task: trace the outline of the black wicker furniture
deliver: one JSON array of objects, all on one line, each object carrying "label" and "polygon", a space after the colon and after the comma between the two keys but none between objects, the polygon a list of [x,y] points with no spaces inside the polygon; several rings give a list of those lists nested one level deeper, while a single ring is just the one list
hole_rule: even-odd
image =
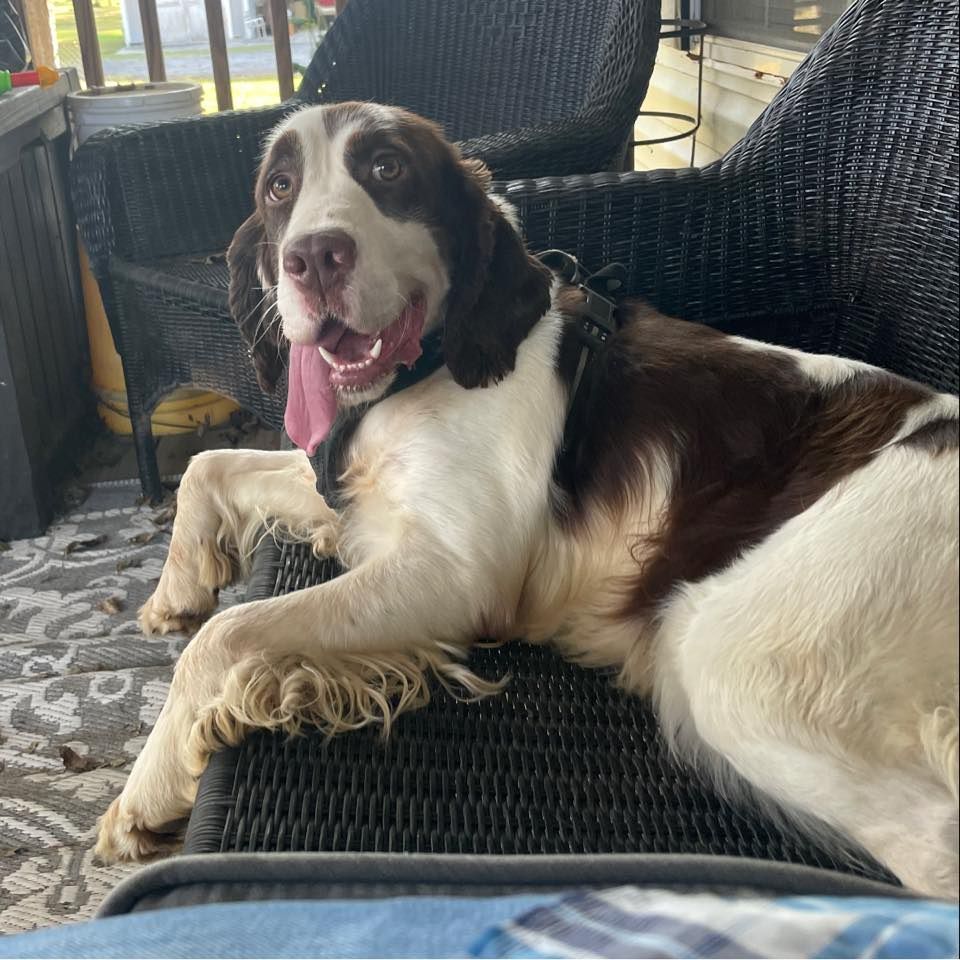
[{"label": "black wicker furniture", "polygon": [[[833,27],[746,136],[724,159],[704,169],[511,182],[500,189],[518,206],[532,249],[559,247],[576,253],[587,266],[619,260],[628,267],[627,293],[646,296],[666,312],[803,349],[847,355],[954,392],[958,391],[958,0],[859,0]],[[187,851],[414,851],[428,853],[663,853],[734,854],[847,869],[808,841],[758,816],[749,805],[731,805],[665,755],[647,704],[618,694],[607,677],[565,664],[547,650],[518,643],[475,653],[473,665],[481,674],[514,676],[504,695],[466,706],[438,694],[426,709],[400,718],[386,745],[369,729],[325,741],[319,734],[289,740],[266,734],[252,735],[240,748],[216,754],[203,777],[187,838]],[[257,598],[294,590],[337,573],[332,563],[317,564],[302,548],[265,543],[260,549],[248,596]]]},{"label": "black wicker furniture", "polygon": [[903,888],[847,873],[775,861],[711,855],[500,855],[300,853],[273,853],[186,855],[159,861],[128,875],[104,900],[97,917],[223,902],[256,902],[272,900],[358,900],[413,896],[480,897],[607,888],[629,884],[692,893],[711,892],[718,895],[875,897],[910,899],[917,896]]},{"label": "black wicker furniture", "polygon": [[482,158],[499,178],[547,176],[620,169],[655,60],[660,20],[657,0],[352,0],[320,44],[293,101],[273,108],[203,117],[107,132],[86,142],[73,160],[72,190],[81,233],[102,291],[115,342],[122,358],[144,492],[156,497],[161,492],[149,417],[163,396],[179,386],[192,385],[229,395],[274,427],[282,424],[283,383],[276,399],[260,395],[239,335],[224,309],[226,270],[221,254],[252,207],[252,189],[262,138],[293,106],[358,99],[402,105],[439,122],[467,155]]},{"label": "black wicker furniture", "polygon": [[[325,851],[488,855],[699,854],[801,864],[893,883],[877,864],[844,860],[757,814],[748,801],[728,803],[693,772],[678,767],[668,755],[649,704],[614,688],[611,673],[584,670],[560,659],[552,650],[519,642],[473,652],[470,668],[487,679],[512,678],[502,695],[464,704],[437,687],[428,706],[398,719],[386,743],[372,727],[340,737],[252,735],[240,748],[216,753],[203,777],[186,836],[184,853]],[[337,574],[334,563],[316,561],[305,546],[266,542],[258,552],[248,597],[255,599],[309,586]]]}]

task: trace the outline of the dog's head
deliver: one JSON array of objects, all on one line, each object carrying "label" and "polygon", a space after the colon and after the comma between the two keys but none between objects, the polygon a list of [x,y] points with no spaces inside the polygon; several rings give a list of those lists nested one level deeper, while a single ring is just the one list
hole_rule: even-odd
[{"label": "dog's head", "polygon": [[282,371],[281,351],[289,341],[288,429],[294,441],[311,452],[327,434],[339,407],[377,399],[387,390],[400,365],[412,366],[420,354],[422,338],[442,324],[444,359],[457,383],[469,389],[498,381],[513,369],[518,346],[549,305],[550,274],[528,253],[501,205],[488,197],[489,173],[481,163],[464,159],[433,124],[400,109],[362,102],[306,108],[287,117],[269,138],[256,187],[256,210],[238,231],[228,253],[231,311],[250,347],[262,389],[272,390]]}]

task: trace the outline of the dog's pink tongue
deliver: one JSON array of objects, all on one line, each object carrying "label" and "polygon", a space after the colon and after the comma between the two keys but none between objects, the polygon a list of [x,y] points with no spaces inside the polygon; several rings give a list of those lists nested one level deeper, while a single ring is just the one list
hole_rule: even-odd
[{"label": "dog's pink tongue", "polygon": [[293,442],[312,456],[329,432],[337,413],[336,397],[329,381],[330,368],[314,345],[291,344],[289,361],[287,402],[284,421],[287,432]]}]

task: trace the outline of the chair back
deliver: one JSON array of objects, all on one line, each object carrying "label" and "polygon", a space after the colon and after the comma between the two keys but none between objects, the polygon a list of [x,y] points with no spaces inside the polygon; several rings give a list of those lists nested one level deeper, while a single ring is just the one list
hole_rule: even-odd
[{"label": "chair back", "polygon": [[532,249],[561,247],[579,255],[589,267],[618,259],[628,266],[627,294],[644,297],[666,313],[757,338],[866,361],[953,393],[959,391],[958,376],[958,180],[958,106],[960,99],[958,0],[857,0],[829,30],[746,134],[724,157],[704,168],[597,176],[582,180],[521,182],[500,187],[518,205]]},{"label": "chair back", "polygon": [[[739,144],[715,165],[728,186],[725,193],[739,224],[714,225],[729,235],[739,232],[738,247],[753,243],[767,246],[764,256],[782,260],[783,294],[797,286],[790,273],[806,273],[803,284],[839,312],[831,349],[955,391],[958,387],[958,180],[958,75],[958,0],[860,0],[834,25]],[[736,199],[752,193],[758,202],[735,209]],[[764,286],[764,298],[779,293]]]},{"label": "chair back", "polygon": [[570,118],[586,112],[606,111],[611,123],[631,125],[645,93],[656,45],[649,44],[650,0],[351,0],[319,45],[295,98],[310,103],[365,100],[403,106],[442,124],[449,139],[458,140]]}]

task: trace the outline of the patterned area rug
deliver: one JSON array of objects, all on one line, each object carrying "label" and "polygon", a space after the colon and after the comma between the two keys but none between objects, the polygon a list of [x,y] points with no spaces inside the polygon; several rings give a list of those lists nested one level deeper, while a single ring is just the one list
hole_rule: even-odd
[{"label": "patterned area rug", "polygon": [[[120,789],[164,701],[175,660],[187,641],[183,636],[143,637],[136,623],[136,611],[153,590],[167,552],[172,510],[138,506],[139,485],[131,481],[94,486],[84,503],[38,538],[0,545],[0,934],[89,918],[111,888],[137,867],[104,867],[94,862],[91,850],[95,821]],[[237,588],[221,593],[222,606],[235,602],[242,592]]]}]

